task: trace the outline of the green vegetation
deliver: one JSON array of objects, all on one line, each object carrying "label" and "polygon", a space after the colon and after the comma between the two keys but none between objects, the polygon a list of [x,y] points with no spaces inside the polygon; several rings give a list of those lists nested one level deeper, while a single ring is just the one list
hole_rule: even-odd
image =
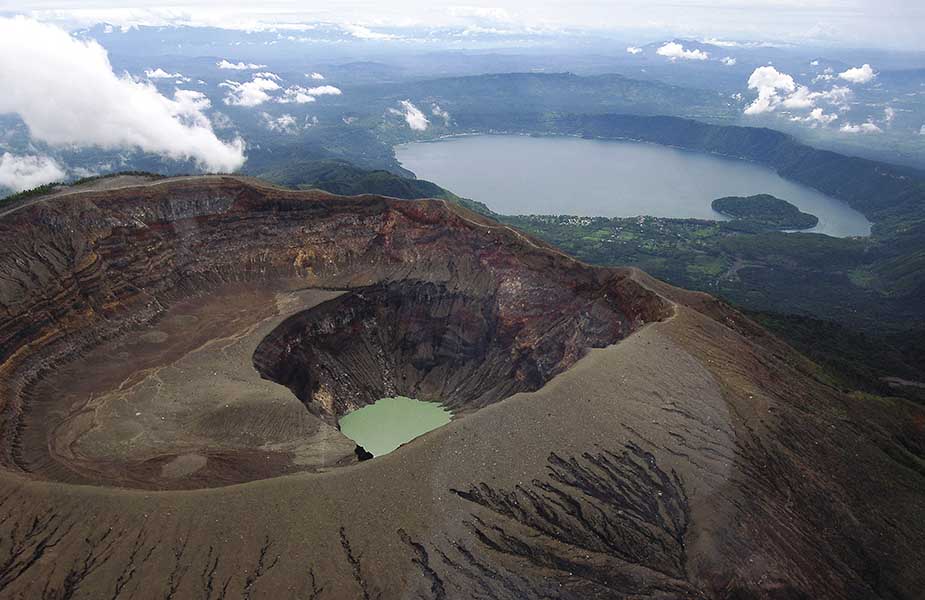
[{"label": "green vegetation", "polygon": [[320,189],[334,194],[347,195],[375,194],[404,199],[438,198],[455,202],[477,212],[488,214],[492,213],[484,204],[461,198],[431,182],[398,175],[387,171],[362,169],[342,160],[315,160],[288,164],[282,167],[262,172],[258,176],[274,183],[296,189]]},{"label": "green vegetation", "polygon": [[775,229],[779,230],[788,229],[809,229],[818,225],[818,218],[814,215],[800,211],[795,205],[766,193],[745,197],[733,196],[725,197],[714,200],[711,205],[714,210],[735,220],[734,226],[740,226],[744,225],[755,231],[763,229]]},{"label": "green vegetation", "polygon": [[406,199],[436,197],[444,197],[445,190],[431,182],[404,177],[382,170],[370,170],[359,168],[344,160],[316,160],[291,163],[281,167],[260,173],[259,177],[278,184],[298,189],[321,189],[335,194],[344,195],[376,194]]},{"label": "green vegetation", "polygon": [[159,174],[143,171],[121,171],[119,172],[97,175],[81,178],[71,181],[62,181],[49,183],[16,193],[0,198],[0,208],[12,205],[24,200],[49,194],[58,191],[60,188],[80,185],[103,179],[119,176],[143,176],[156,179],[165,177]]},{"label": "green vegetation", "polygon": [[821,364],[831,381],[845,388],[920,397],[920,387],[889,388],[882,378],[897,377],[913,381],[925,381],[925,351],[923,345],[925,322],[919,297],[894,295],[881,288],[873,275],[882,248],[875,238],[835,238],[818,234],[767,232],[748,234],[726,222],[648,217],[616,218],[561,216],[502,216],[503,221],[554,244],[578,258],[592,264],[636,266],[665,281],[686,288],[705,291],[721,297],[758,317],[761,323]]},{"label": "green vegetation", "polygon": [[898,390],[883,378],[890,377],[922,382],[925,369],[925,331],[921,330],[889,335],[864,334],[833,322],[804,316],[761,312],[749,312],[750,317],[812,359],[824,369],[829,380],[846,389],[857,389],[883,395],[894,395],[898,393],[925,403],[925,388],[906,386]]},{"label": "green vegetation", "polygon": [[67,184],[60,182],[55,182],[46,184],[33,188],[8,195],[0,199],[0,208],[12,205],[17,202],[31,198],[49,194],[55,191],[62,186]]}]

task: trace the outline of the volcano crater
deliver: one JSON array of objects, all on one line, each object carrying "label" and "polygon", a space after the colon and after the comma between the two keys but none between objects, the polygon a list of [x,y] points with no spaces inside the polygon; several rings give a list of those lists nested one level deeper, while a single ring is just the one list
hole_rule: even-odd
[{"label": "volcano crater", "polygon": [[459,418],[519,392],[533,392],[577,362],[591,348],[614,344],[645,324],[671,315],[671,304],[635,280],[631,270],[591,268],[515,231],[443,201],[404,201],[371,196],[344,198],[317,192],[291,192],[231,176],[167,182],[113,192],[90,192],[39,202],[3,219],[0,227],[12,242],[0,251],[0,354],[3,444],[0,466],[43,479],[142,488],[209,488],[296,472],[326,470],[355,463],[355,444],[337,431],[337,418],[389,395],[439,401]]}]

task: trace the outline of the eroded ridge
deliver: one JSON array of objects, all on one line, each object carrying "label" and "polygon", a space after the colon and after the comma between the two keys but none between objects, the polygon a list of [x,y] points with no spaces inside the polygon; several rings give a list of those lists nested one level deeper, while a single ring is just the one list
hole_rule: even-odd
[{"label": "eroded ridge", "polygon": [[[608,345],[671,313],[671,304],[636,281],[627,270],[589,268],[513,230],[442,201],[404,201],[371,196],[346,198],[315,192],[292,192],[231,177],[176,180],[142,187],[82,193],[32,204],[0,219],[0,333],[0,463],[6,468],[56,480],[148,487],[204,487],[268,477],[297,470],[326,469],[351,462],[348,443],[333,426],[337,416],[391,393],[440,400],[464,414],[517,392],[534,390],[575,363],[589,348]],[[345,292],[341,297],[321,296],[323,289]]]}]

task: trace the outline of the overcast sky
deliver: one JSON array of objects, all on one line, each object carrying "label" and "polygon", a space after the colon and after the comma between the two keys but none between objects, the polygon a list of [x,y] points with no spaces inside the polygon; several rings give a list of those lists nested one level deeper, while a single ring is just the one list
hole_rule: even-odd
[{"label": "overcast sky", "polygon": [[440,0],[335,0],[322,3],[280,0],[261,2],[234,0],[189,0],[176,4],[158,4],[112,0],[0,0],[0,12],[30,14],[46,20],[84,25],[105,20],[119,25],[179,23],[239,27],[259,24],[322,21],[368,25],[433,26],[451,25],[513,30],[525,27],[599,29],[641,34],[736,38],[765,41],[782,41],[925,50],[925,0],[573,0],[569,1],[493,0],[489,2]]}]

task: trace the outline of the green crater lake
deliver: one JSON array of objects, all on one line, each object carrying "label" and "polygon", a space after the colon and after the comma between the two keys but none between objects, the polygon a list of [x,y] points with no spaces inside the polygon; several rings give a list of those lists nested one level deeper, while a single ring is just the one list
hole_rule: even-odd
[{"label": "green crater lake", "polygon": [[427,402],[401,396],[383,399],[347,414],[339,419],[340,431],[375,456],[381,456],[390,452],[421,435],[451,422],[452,413],[437,402]]}]

